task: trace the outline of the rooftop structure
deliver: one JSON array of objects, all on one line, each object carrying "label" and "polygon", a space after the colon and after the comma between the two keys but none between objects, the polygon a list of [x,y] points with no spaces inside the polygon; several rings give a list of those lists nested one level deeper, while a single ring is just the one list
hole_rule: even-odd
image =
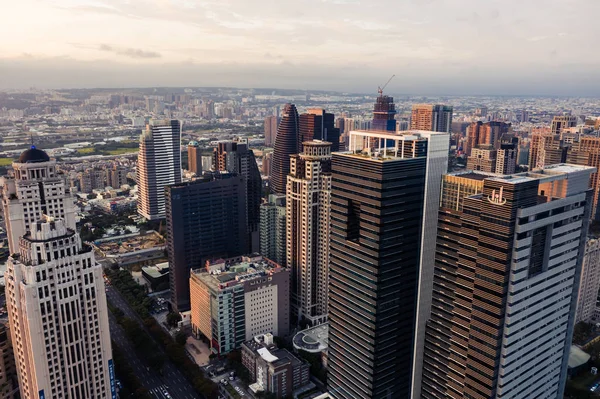
[{"label": "rooftop structure", "polygon": [[328,349],[329,341],[329,323],[323,323],[323,324],[300,331],[294,336],[293,341],[294,348],[298,350],[302,350],[313,353],[317,353],[325,351]]}]

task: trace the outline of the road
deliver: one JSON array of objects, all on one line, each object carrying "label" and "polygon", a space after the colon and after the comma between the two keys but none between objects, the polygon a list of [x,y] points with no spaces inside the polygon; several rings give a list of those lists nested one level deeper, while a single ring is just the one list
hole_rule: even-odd
[{"label": "road", "polygon": [[[131,344],[127,339],[124,332],[112,314],[110,314],[110,329],[112,338],[116,343],[125,353],[129,354],[130,364],[138,376],[143,385],[150,391],[151,395],[158,399],[167,399],[167,396],[162,392],[165,388],[173,399],[201,399],[201,396],[197,393],[179,370],[167,359],[164,364],[163,369],[163,377],[147,369],[145,363],[138,358]],[[127,317],[135,320],[141,322],[139,317],[122,297],[114,287],[109,286],[106,293],[108,301],[114,306],[120,309]],[[144,327],[143,323],[140,324]]]}]

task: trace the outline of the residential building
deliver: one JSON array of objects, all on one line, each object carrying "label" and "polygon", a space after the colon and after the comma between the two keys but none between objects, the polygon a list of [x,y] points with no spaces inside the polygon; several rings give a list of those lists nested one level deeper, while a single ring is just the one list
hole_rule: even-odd
[{"label": "residential building", "polygon": [[191,297],[191,321],[193,333],[197,336],[203,335],[209,339],[212,353],[223,354],[240,348],[243,342],[251,339],[255,336],[270,333],[277,336],[286,336],[289,331],[289,270],[257,254],[234,258],[207,261],[205,268],[193,270],[189,282]]},{"label": "residential building", "polygon": [[559,134],[565,129],[577,126],[577,117],[572,115],[563,115],[561,116],[554,116],[552,122],[552,126],[551,128],[552,134]]},{"label": "residential building", "polygon": [[412,110],[410,130],[422,130],[451,133],[451,129],[453,110],[452,106],[449,106],[437,104],[414,104]]},{"label": "residential building", "polygon": [[264,203],[260,206],[260,253],[270,259],[283,266],[286,266],[286,197],[282,195],[277,195],[271,194]]},{"label": "residential building", "polygon": [[274,343],[272,334],[265,334],[247,341],[242,344],[242,362],[249,372],[250,376],[250,380],[255,382],[248,387],[255,394],[262,393],[271,393],[278,399],[290,397],[294,391],[310,383],[310,365],[305,361],[300,359],[285,349],[278,349]]},{"label": "residential building", "polygon": [[335,119],[334,114],[328,113],[323,109],[309,109],[307,112],[299,116],[299,152],[303,151],[302,144],[307,141],[318,140],[331,142],[331,151],[339,151],[340,130],[335,127]]},{"label": "residential building", "polygon": [[427,329],[421,398],[561,398],[563,394],[574,323],[581,264],[590,211],[591,191],[588,187],[589,176],[595,170],[591,167],[558,164],[524,173],[502,176],[465,172],[444,177],[439,216],[432,309]]},{"label": "residential building", "polygon": [[265,146],[268,147],[272,147],[275,143],[279,121],[279,117],[275,115],[271,116],[265,117],[264,124]]},{"label": "residential building", "polygon": [[203,168],[202,165],[202,151],[197,142],[195,141],[190,141],[187,148],[188,154],[188,170],[193,173],[194,173],[198,176],[202,175]]},{"label": "residential building", "polygon": [[225,172],[205,172],[201,178],[188,182],[167,186],[166,191],[166,209],[167,249],[170,268],[171,306],[179,312],[190,310],[190,295],[189,286],[190,270],[202,267],[207,260],[219,257],[228,258],[243,255],[248,247],[247,238],[248,229],[246,211],[246,182],[242,176]]},{"label": "residential building", "polygon": [[500,139],[499,149],[497,151],[496,165],[495,172],[499,174],[510,174],[515,173],[517,165],[519,146],[519,137],[509,134],[505,134]]},{"label": "residential building", "polygon": [[411,130],[400,134],[393,132],[351,132],[349,153],[332,153],[331,218],[329,288],[329,334],[328,385],[331,396],[340,399],[414,397],[413,389],[419,392],[425,322],[430,312],[435,242],[429,238],[435,234],[442,174],[447,171],[449,137],[447,133]]},{"label": "residential building", "polygon": [[19,387],[14,354],[10,336],[10,331],[8,323],[2,323],[0,326],[0,396],[4,399],[15,399],[19,397]]},{"label": "residential building", "polygon": [[299,118],[297,110],[294,104],[286,104],[283,111],[281,121],[278,127],[271,167],[271,172],[269,182],[270,192],[274,194],[285,194],[286,188],[287,176],[290,171],[290,156],[298,153],[300,144],[299,141]]},{"label": "residential building", "polygon": [[117,189],[128,183],[127,178],[128,169],[122,166],[114,165],[113,168],[106,171],[106,176],[107,186]]},{"label": "residential building", "polygon": [[596,310],[596,304],[598,295],[600,291],[600,239],[596,238],[587,238],[586,243],[582,266],[577,303],[577,310],[575,323],[583,322],[590,323],[594,320],[594,314]]},{"label": "residential building", "polygon": [[75,210],[72,198],[66,192],[65,182],[56,174],[56,163],[44,152],[33,147],[22,154],[18,161],[13,164],[14,176],[5,179],[3,189],[3,202],[9,237],[10,253],[5,274],[7,306],[13,347],[20,388],[21,398],[112,398],[116,393],[105,292],[101,266],[95,262],[92,247],[83,246],[75,227]]},{"label": "residential building", "polygon": [[270,176],[273,156],[273,152],[269,152],[264,152],[264,154],[262,160],[262,167],[261,172],[263,176]]},{"label": "residential building", "polygon": [[253,151],[248,148],[248,139],[239,138],[234,141],[219,141],[213,152],[213,170],[227,172],[236,173],[244,177],[246,185],[246,211],[248,231],[248,248],[243,252],[248,253],[259,252],[260,207],[262,195],[262,178]]},{"label": "residential building", "polygon": [[493,121],[484,123],[479,121],[480,122],[474,122],[469,125],[467,129],[467,139],[465,151],[467,155],[471,155],[471,153],[474,148],[490,146],[495,149],[499,149],[501,139],[504,135],[509,133],[511,128],[511,124],[498,121]]},{"label": "residential building", "polygon": [[471,155],[467,159],[467,170],[488,172],[489,173],[495,173],[496,169],[497,157],[497,151],[490,146],[486,146],[485,148],[475,148],[471,151]]},{"label": "residential building", "polygon": [[327,318],[327,294],[328,286],[331,186],[331,142],[314,140],[303,142],[303,153],[291,157],[290,173],[287,178],[286,205],[286,265],[292,269],[292,316],[296,324],[303,319],[314,325],[322,324]]},{"label": "residential building", "polygon": [[80,191],[84,193],[92,193],[93,190],[103,190],[105,187],[105,181],[106,175],[105,170],[92,168],[86,170],[81,174],[80,181]]},{"label": "residential building", "polygon": [[137,167],[138,201],[138,213],[148,220],[165,219],[165,186],[173,184],[177,184],[182,181],[180,144],[181,138],[181,123],[176,120],[165,120],[163,121],[151,121],[146,127],[140,138],[140,143]]}]

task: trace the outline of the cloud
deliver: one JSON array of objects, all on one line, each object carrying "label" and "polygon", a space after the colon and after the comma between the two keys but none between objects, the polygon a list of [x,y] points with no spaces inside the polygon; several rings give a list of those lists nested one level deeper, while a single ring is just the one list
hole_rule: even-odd
[{"label": "cloud", "polygon": [[150,51],[132,48],[120,48],[108,45],[109,44],[102,44],[98,47],[98,51],[99,50],[125,56],[132,58],[141,59],[160,58],[163,56],[159,53],[154,51]]}]

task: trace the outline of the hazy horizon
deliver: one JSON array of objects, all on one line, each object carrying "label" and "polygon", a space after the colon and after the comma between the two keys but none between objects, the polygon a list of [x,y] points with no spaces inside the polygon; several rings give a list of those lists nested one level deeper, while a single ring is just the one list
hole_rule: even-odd
[{"label": "hazy horizon", "polygon": [[597,96],[600,92],[600,54],[594,50],[600,31],[594,17],[600,14],[600,2],[593,0],[533,0],[529,1],[501,0],[411,0],[401,4],[391,0],[305,0],[301,2],[256,0],[252,2],[241,0],[205,1],[189,0],[60,0],[21,0],[8,3],[6,15],[14,15],[0,26],[0,33],[5,39],[0,46],[0,89],[49,88],[215,87],[266,88],[372,93],[393,74],[397,75],[388,87],[387,92],[411,95],[470,95]]}]

